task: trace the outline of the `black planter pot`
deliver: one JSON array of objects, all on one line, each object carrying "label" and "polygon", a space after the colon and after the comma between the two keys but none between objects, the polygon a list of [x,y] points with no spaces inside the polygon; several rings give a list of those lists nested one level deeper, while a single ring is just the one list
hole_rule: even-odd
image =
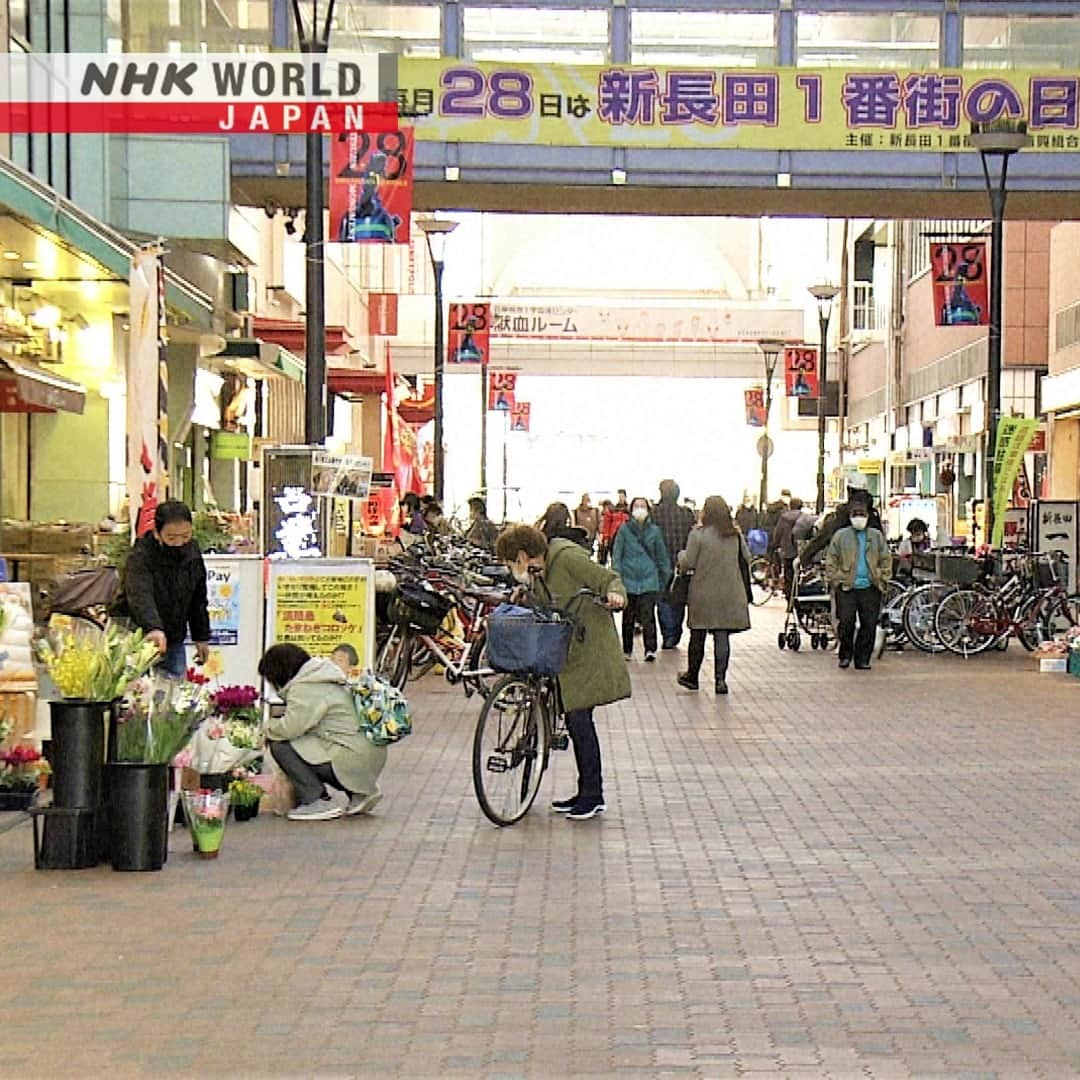
[{"label": "black planter pot", "polygon": [[110,703],[76,700],[50,701],[52,733],[51,740],[51,763],[53,771],[54,806],[67,809],[97,809],[103,802],[103,765],[105,756],[106,718],[110,708]]},{"label": "black planter pot", "polygon": [[248,806],[233,805],[232,809],[234,821],[241,822],[252,820],[258,816],[259,808],[259,802]]},{"label": "black planter pot", "polygon": [[35,792],[31,791],[0,791],[0,811],[27,811],[32,804]]},{"label": "black planter pot", "polygon": [[228,773],[200,773],[200,789],[228,791],[232,776]]},{"label": "black planter pot", "polygon": [[110,857],[115,871],[153,871],[162,869],[167,857],[168,827],[168,765],[119,762],[108,763]]}]

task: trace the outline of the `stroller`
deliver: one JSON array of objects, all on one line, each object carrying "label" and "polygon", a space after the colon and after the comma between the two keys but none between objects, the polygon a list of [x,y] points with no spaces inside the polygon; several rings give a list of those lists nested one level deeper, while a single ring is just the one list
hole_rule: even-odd
[{"label": "stroller", "polygon": [[811,648],[824,650],[829,649],[834,632],[831,595],[819,563],[808,566],[797,565],[795,584],[789,595],[784,627],[778,634],[777,643],[780,650],[789,649],[797,653],[801,647],[803,633],[809,636]]}]

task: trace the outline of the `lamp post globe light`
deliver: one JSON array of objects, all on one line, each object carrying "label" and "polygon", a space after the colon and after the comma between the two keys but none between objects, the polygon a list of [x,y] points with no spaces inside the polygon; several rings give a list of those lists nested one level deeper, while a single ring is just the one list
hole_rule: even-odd
[{"label": "lamp post globe light", "polygon": [[810,286],[809,291],[817,303],[820,335],[819,345],[818,386],[818,442],[816,511],[819,515],[825,511],[825,463],[826,405],[828,362],[828,334],[833,303],[840,290],[837,286],[827,283]]},{"label": "lamp post globe light", "polygon": [[1006,119],[971,125],[970,142],[979,151],[985,183],[991,206],[991,237],[988,327],[988,358],[986,392],[986,436],[984,470],[984,541],[988,547],[992,544],[994,525],[994,494],[995,472],[994,462],[1001,407],[1003,265],[1003,225],[1007,191],[1008,158],[1032,143],[1025,122]]},{"label": "lamp post globe light", "polygon": [[772,395],[772,383],[778,358],[784,347],[784,341],[769,339],[760,339],[757,344],[763,355],[765,375],[765,411],[763,433],[761,444],[761,473],[759,493],[759,510],[764,513],[768,503],[768,493],[769,429]]},{"label": "lamp post globe light", "polygon": [[445,358],[442,280],[445,262],[445,249],[448,236],[457,227],[458,222],[429,216],[416,219],[416,224],[424,232],[434,275],[434,376],[433,495],[441,503],[444,496],[443,403],[443,391]]},{"label": "lamp post globe light", "polygon": [[[305,185],[306,189],[305,242],[306,287],[305,292],[305,362],[305,442],[311,446],[322,445],[326,439],[327,416],[325,341],[325,274],[324,253],[323,134],[310,130],[306,137]],[[327,54],[336,0],[292,0],[291,4],[300,51],[309,54]]]}]

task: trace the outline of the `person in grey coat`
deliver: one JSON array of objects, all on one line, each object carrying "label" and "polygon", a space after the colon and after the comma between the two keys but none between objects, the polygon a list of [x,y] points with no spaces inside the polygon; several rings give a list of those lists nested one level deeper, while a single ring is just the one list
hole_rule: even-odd
[{"label": "person in grey coat", "polygon": [[733,522],[728,504],[720,496],[710,496],[703,506],[702,525],[691,532],[686,549],[678,555],[679,570],[693,572],[689,588],[688,622],[691,632],[688,650],[688,670],[677,677],[679,685],[690,690],[699,690],[698,675],[704,659],[706,634],[711,633],[714,645],[715,692],[722,695],[728,693],[726,678],[730,657],[730,634],[749,629],[749,566],[750,556],[744,540]]},{"label": "person in grey coat", "polygon": [[313,658],[302,648],[293,644],[274,644],[263,655],[257,671],[285,701],[285,714],[270,720],[265,729],[273,758],[294,785],[299,805],[286,815],[290,820],[323,820],[369,812],[382,797],[377,781],[386,761],[387,748],[375,746],[359,729],[351,691],[344,672],[332,659]]}]

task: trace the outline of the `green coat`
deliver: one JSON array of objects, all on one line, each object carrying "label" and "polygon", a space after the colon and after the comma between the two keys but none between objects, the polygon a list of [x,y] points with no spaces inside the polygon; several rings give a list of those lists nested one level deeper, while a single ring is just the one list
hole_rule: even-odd
[{"label": "green coat", "polygon": [[278,741],[287,741],[306,762],[313,765],[330,763],[338,780],[351,794],[372,795],[377,789],[377,781],[386,760],[387,747],[376,747],[360,732],[350,690],[346,687],[346,676],[336,664],[326,658],[311,658],[279,693],[287,708],[282,716],[270,719],[266,729],[267,738]]},{"label": "green coat", "polygon": [[[830,586],[851,589],[854,584],[858,554],[857,530],[849,526],[838,530],[833,536],[827,551],[825,565],[826,576]],[[866,555],[869,574],[873,586],[883,592],[892,575],[892,555],[882,533],[878,529],[868,528],[866,532],[867,540]]]},{"label": "green coat", "polygon": [[[559,678],[564,707],[567,711],[611,703],[631,696],[631,684],[620,641],[611,612],[586,597],[574,603],[572,609],[584,631],[584,637],[575,634],[566,665]],[[533,592],[540,600],[547,600],[546,591],[556,606],[564,608],[579,589],[587,588],[602,596],[613,591],[625,597],[627,593],[618,575],[594,562],[585,550],[573,541],[554,538],[549,544],[544,579]]]}]

